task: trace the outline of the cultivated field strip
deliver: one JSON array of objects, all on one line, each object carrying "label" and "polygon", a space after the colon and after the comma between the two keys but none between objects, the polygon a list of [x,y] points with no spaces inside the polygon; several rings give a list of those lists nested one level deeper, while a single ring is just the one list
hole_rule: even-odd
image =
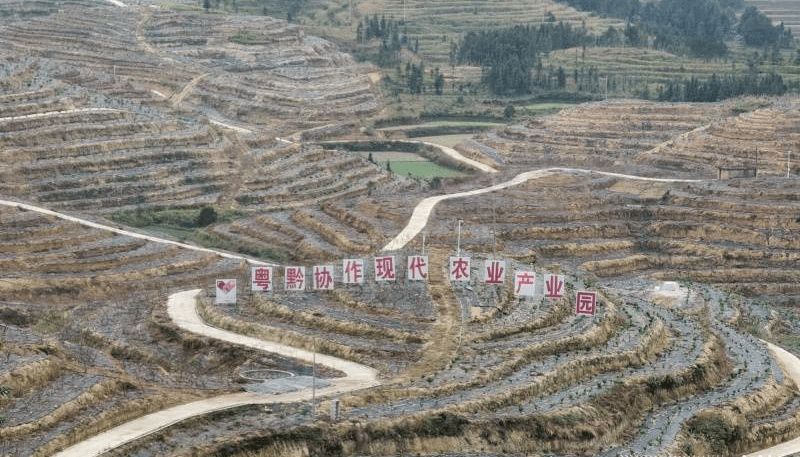
[{"label": "cultivated field strip", "polygon": [[212,276],[220,267],[219,262],[213,254],[193,252],[173,246],[165,247],[154,243],[86,228],[75,223],[40,215],[36,218],[30,216],[36,213],[4,208],[0,212],[0,219],[4,222],[0,231],[4,255],[0,259],[4,278],[3,293],[6,297],[12,296],[15,290],[21,296],[27,293],[40,293],[47,287],[59,288],[59,284],[64,285],[67,295],[93,294],[91,288],[124,288],[131,281],[152,281],[155,288],[170,287],[174,283],[169,275],[191,272],[199,277]]},{"label": "cultivated field strip", "polygon": [[[159,206],[166,203],[189,206],[204,202],[213,202],[230,186],[228,179],[233,164],[221,154],[226,148],[225,138],[220,138],[211,127],[200,127],[154,118],[144,118],[132,112],[83,110],[75,112],[56,113],[31,120],[16,121],[16,131],[8,129],[0,135],[0,142],[6,145],[2,155],[8,158],[8,166],[4,172],[4,187],[7,194],[15,195],[23,191],[26,196],[58,208],[114,211],[128,206],[141,205]],[[14,182],[19,183],[17,191],[12,190]]]},{"label": "cultivated field strip", "polygon": [[716,117],[724,115],[730,111],[723,104],[659,104],[647,102],[619,101],[607,101],[582,105],[560,111],[557,115],[532,119],[521,124],[515,124],[481,136],[479,142],[497,152],[504,162],[511,164],[525,164],[527,168],[560,165],[572,166],[590,164],[612,166],[622,161],[630,160],[665,141],[709,123]]},{"label": "cultivated field strip", "polygon": [[665,168],[679,168],[685,170],[703,169],[709,174],[713,174],[715,168],[722,166],[730,167],[757,166],[760,173],[778,174],[786,172],[787,151],[792,151],[800,141],[800,110],[795,102],[749,112],[712,123],[706,128],[680,136],[637,157],[637,161],[656,164]]}]

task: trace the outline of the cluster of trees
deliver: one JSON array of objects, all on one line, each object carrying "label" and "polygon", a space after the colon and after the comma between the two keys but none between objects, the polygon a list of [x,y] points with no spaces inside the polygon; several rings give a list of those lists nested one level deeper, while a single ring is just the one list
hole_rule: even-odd
[{"label": "cluster of trees", "polygon": [[792,40],[791,30],[785,29],[782,22],[777,26],[772,26],[771,20],[761,13],[754,5],[746,8],[740,19],[737,31],[743,38],[746,44],[753,46],[776,45],[779,47],[787,47]]},{"label": "cluster of trees", "polygon": [[[394,42],[401,45],[400,30],[400,24],[391,18],[387,20],[384,15],[379,18],[376,13],[372,17],[366,16],[363,21],[358,23],[356,31],[356,40],[360,43],[365,43],[375,38]],[[407,35],[404,31],[403,36],[403,41],[405,41]]]},{"label": "cluster of trees", "polygon": [[[645,39],[648,35],[653,37],[653,46],[658,49],[674,52],[687,52],[702,57],[711,57],[722,56],[728,52],[723,40],[735,32],[739,33],[749,46],[786,45],[791,41],[791,33],[782,26],[773,27],[770,20],[754,7],[748,7],[735,29],[736,21],[735,12],[744,8],[744,0],[663,0],[641,3],[637,0],[563,0],[568,4],[580,10],[591,11],[627,20],[626,36],[630,36],[629,43],[637,46],[639,41],[646,43]],[[609,41],[604,37],[600,37],[602,41]]]},{"label": "cluster of trees", "polygon": [[468,63],[487,67],[499,64],[513,56],[530,68],[536,63],[538,53],[590,44],[595,41],[594,37],[589,35],[585,27],[574,28],[570,24],[547,22],[537,27],[528,25],[518,25],[507,28],[468,32],[457,46],[456,59],[458,63]]},{"label": "cluster of trees", "polygon": [[[367,43],[373,40],[379,40],[380,44],[377,57],[374,62],[382,67],[390,67],[399,64],[399,54],[402,47],[407,46],[410,51],[417,52],[419,47],[419,40],[415,39],[413,45],[408,38],[406,27],[402,22],[395,21],[391,18],[387,20],[384,16],[378,18],[377,13],[371,17],[365,17],[363,21],[359,22],[356,29],[356,41],[360,43]],[[402,25],[403,30],[400,29]]]},{"label": "cluster of trees", "polygon": [[727,54],[727,47],[723,41],[730,33],[735,22],[734,12],[716,0],[661,0],[657,2],[646,3],[640,10],[640,22],[643,28],[655,36],[654,46],[658,49],[662,49],[676,52],[687,51],[698,56],[705,57],[721,56]]},{"label": "cluster of trees", "polygon": [[[484,67],[483,81],[493,93],[500,95],[521,94],[530,92],[532,85],[549,88],[553,86],[552,73],[543,70],[539,53],[585,45],[594,41],[594,37],[589,35],[585,27],[573,28],[570,24],[547,22],[537,27],[517,25],[512,27],[467,33],[456,48],[455,56],[458,63],[467,63]],[[567,80],[562,67],[556,77],[557,85],[563,88]],[[536,78],[532,76],[532,69],[536,69]]]},{"label": "cluster of trees", "polygon": [[736,76],[731,75],[721,78],[714,74],[706,80],[702,81],[695,77],[688,79],[676,79],[659,88],[658,95],[659,101],[673,101],[712,102],[742,95],[782,95],[787,91],[787,87],[780,75],[773,73],[762,76],[752,74]]},{"label": "cluster of trees", "polygon": [[[421,61],[419,65],[410,62],[406,64],[406,83],[409,93],[414,94],[419,94],[423,93],[425,89],[424,82],[424,65]],[[438,67],[431,71],[431,77],[433,80],[433,87],[436,95],[440,95],[443,93],[444,83],[444,75],[440,73],[439,68]]]}]

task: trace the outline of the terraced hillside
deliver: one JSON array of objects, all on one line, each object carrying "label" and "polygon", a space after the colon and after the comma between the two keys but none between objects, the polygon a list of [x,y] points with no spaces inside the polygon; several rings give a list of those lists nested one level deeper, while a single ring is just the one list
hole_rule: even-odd
[{"label": "terraced hillside", "polygon": [[33,15],[27,2],[0,2],[9,17],[0,30],[0,41],[13,67],[29,68],[28,74],[21,74],[22,84],[48,87],[55,79],[130,103],[157,104],[175,108],[199,110],[204,115],[273,130],[305,128],[330,123],[344,116],[360,116],[375,112],[380,105],[367,74],[369,69],[358,65],[348,56],[339,52],[330,42],[304,34],[299,27],[266,17],[249,17],[243,20],[222,16],[171,12],[147,7],[128,8],[120,15],[120,8],[107,2],[70,2],[69,8],[58,8],[58,2],[39,2],[42,14]]},{"label": "terraced hillside", "polygon": [[157,9],[143,24],[143,40],[159,52],[186,64],[209,71],[194,81],[190,93],[174,95],[171,102],[176,103],[178,99],[217,111],[225,117],[274,128],[267,120],[282,123],[292,120],[291,126],[308,127],[319,121],[335,122],[345,116],[361,116],[373,113],[380,107],[365,69],[357,66],[351,57],[338,51],[330,42],[304,34],[300,27],[267,17],[249,17],[245,20],[225,16],[177,13]]},{"label": "terraced hillside", "polygon": [[800,143],[800,109],[795,101],[786,101],[767,108],[748,112],[714,122],[704,128],[682,135],[640,155],[637,160],[647,162],[658,162],[660,168],[669,169],[697,170],[701,169],[713,174],[714,168],[725,167],[757,166],[760,173],[774,175],[788,172],[796,174],[797,166],[792,167],[790,155],[795,154]]},{"label": "terraced hillside", "polygon": [[[156,455],[192,451],[199,455],[292,455],[333,449],[340,455],[438,454],[481,451],[492,455],[534,452],[613,455],[665,451],[734,453],[757,446],[769,424],[783,423],[780,434],[796,428],[796,399],[778,366],[765,355],[763,344],[732,329],[746,319],[769,318],[765,308],[746,304],[710,288],[700,286],[670,309],[651,303],[646,282],[619,283],[601,299],[601,312],[592,318],[574,316],[571,303],[574,291],[590,286],[571,276],[564,301],[529,301],[513,299],[507,287],[484,286],[479,279],[466,288],[442,288],[443,271],[431,272],[430,287],[438,316],[430,327],[424,318],[432,313],[424,297],[411,297],[409,283],[354,290],[310,298],[292,293],[280,293],[239,306],[202,304],[202,315],[214,325],[267,338],[279,328],[287,341],[301,334],[315,336],[325,351],[382,367],[387,385],[342,398],[341,422],[330,423],[322,417],[298,428],[303,409],[281,407],[268,430],[259,429],[260,408],[243,408],[233,417],[214,417],[223,426],[205,427],[209,417],[120,448],[119,454]],[[479,305],[495,311],[441,335],[434,330],[448,311],[461,305]],[[720,420],[723,425],[754,431],[726,441],[709,440],[701,431]],[[200,447],[186,439],[201,429],[209,441]],[[448,342],[436,357],[429,356],[433,343]],[[408,337],[423,334],[430,343],[416,346]],[[431,250],[432,260],[444,260],[445,250]],[[416,352],[401,354],[398,349],[416,347]]]},{"label": "terraced hillside", "polygon": [[[285,265],[333,264],[340,275],[341,258],[371,259],[405,225],[421,197],[479,188],[536,168],[563,166],[698,180],[672,183],[642,181],[582,171],[551,171],[534,180],[493,193],[442,201],[424,231],[431,269],[429,280],[376,283],[370,265],[365,285],[337,286],[336,291],[286,291],[278,281],[272,294],[254,294],[241,287],[237,304],[214,304],[212,297],[216,278],[250,282],[248,263],[179,245],[144,240],[9,206],[0,206],[0,456],[46,456],[119,423],[168,406],[244,389],[269,394],[292,379],[261,383],[241,376],[243,370],[270,377],[288,373],[333,378],[341,373],[185,333],[169,320],[165,307],[167,293],[201,287],[198,315],[215,327],[361,362],[379,369],[382,385],[342,396],[340,420],[327,420],[331,402],[262,405],[217,412],[168,427],[114,451],[117,455],[319,455],[556,454],[737,454],[797,435],[800,425],[797,390],[756,336],[796,345],[800,203],[796,177],[781,178],[782,149],[797,146],[796,100],[744,100],[708,105],[614,101],[582,105],[465,140],[457,150],[500,171],[442,180],[436,185],[398,176],[354,153],[312,146],[309,141],[357,134],[360,116],[373,116],[381,106],[364,68],[323,40],[306,36],[300,27],[269,18],[180,12],[96,2],[3,2],[2,9],[13,12],[0,28],[4,65],[0,86],[0,196],[102,220],[124,214],[147,218],[210,207],[230,215],[201,228],[202,239],[248,252],[272,252]],[[507,258],[509,268],[566,274],[566,295],[560,300],[516,298],[510,284],[486,286],[477,266],[487,257]],[[460,248],[474,259],[471,283],[454,285],[443,268],[454,249],[457,220],[463,220]],[[756,148],[763,177],[715,182],[716,167],[746,160]],[[575,316],[573,305],[577,290],[600,291],[598,315]],[[481,11],[521,12],[513,2],[480,3]],[[683,285],[674,297],[651,294],[666,279]],[[423,247],[419,237],[393,254],[400,262]],[[456,2],[438,13],[468,23]]]},{"label": "terraced hillside", "polygon": [[309,205],[339,197],[366,193],[368,188],[388,179],[375,165],[358,156],[327,151],[317,147],[302,147],[268,137],[250,135],[246,137],[206,122],[181,121],[162,110],[87,106],[87,100],[57,95],[55,88],[0,96],[0,107],[8,116],[0,118],[0,140],[3,162],[1,191],[8,196],[16,196],[46,204],[53,208],[90,211],[99,214],[146,208],[188,208],[217,203],[249,208],[270,209]]},{"label": "terraced hillside", "polygon": [[[659,104],[616,102],[586,104],[544,119],[507,127],[462,145],[464,152],[511,167],[520,164],[533,168],[549,165],[616,170],[639,168],[643,176],[705,178],[695,183],[637,183],[609,176],[553,175],[549,184],[530,183],[526,190],[512,189],[491,197],[473,197],[473,204],[491,213],[493,217],[470,214],[465,200],[436,212],[445,220],[463,218],[474,228],[496,220],[498,236],[507,250],[529,250],[544,259],[570,259],[570,265],[604,278],[643,274],[654,278],[714,283],[722,287],[795,307],[799,300],[793,268],[798,250],[796,184],[794,178],[786,178],[786,150],[796,153],[798,105],[794,100],[782,100],[771,107],[735,115],[730,104]],[[756,167],[760,178],[716,181],[719,167]],[[475,242],[487,243],[487,229],[482,229]]]},{"label": "terraced hillside", "polygon": [[270,367],[270,360],[235,347],[182,334],[169,320],[163,305],[168,289],[189,284],[204,286],[218,277],[235,274],[243,269],[239,260],[223,260],[216,255],[186,250],[114,234],[32,212],[3,206],[0,210],[0,272],[0,327],[3,358],[0,370],[0,384],[9,389],[0,401],[3,423],[0,431],[1,455],[45,456],[110,426],[151,411],[236,388],[228,373],[251,359],[256,366]]},{"label": "terraced hillside", "polygon": [[[610,167],[617,170],[639,166],[642,174],[661,177],[666,169],[671,175],[713,179],[718,177],[718,167],[758,166],[760,173],[773,175],[786,172],[786,151],[796,148],[798,105],[795,99],[785,98],[774,102],[755,99],[744,99],[712,104],[688,103],[677,104],[627,100],[616,100],[585,104],[564,110],[553,116],[535,118],[485,134],[478,140],[465,141],[459,148],[465,153],[481,160],[526,169],[549,166]],[[753,106],[744,113],[739,114],[744,106]],[[773,105],[769,108],[754,109],[764,104]]]},{"label": "terraced hillside", "polygon": [[628,164],[631,159],[667,140],[708,123],[713,118],[723,116],[731,111],[725,105],[679,104],[662,104],[634,101],[610,101],[599,103],[580,105],[574,108],[563,110],[556,115],[542,118],[533,118],[521,124],[514,124],[485,135],[479,143],[469,141],[465,150],[474,154],[482,154],[481,145],[498,151],[495,160],[529,169],[557,165],[589,167]]}]

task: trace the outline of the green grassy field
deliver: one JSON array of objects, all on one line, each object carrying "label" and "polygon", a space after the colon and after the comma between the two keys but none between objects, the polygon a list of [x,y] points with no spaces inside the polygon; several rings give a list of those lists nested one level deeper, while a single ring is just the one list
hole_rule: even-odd
[{"label": "green grassy field", "polygon": [[[201,209],[177,209],[159,210],[142,208],[132,211],[121,211],[110,215],[113,221],[151,233],[166,236],[184,242],[189,242],[208,247],[221,249],[271,261],[281,261],[287,258],[286,253],[275,250],[269,246],[261,245],[257,246],[240,244],[233,242],[229,239],[220,237],[204,227],[198,227],[196,221]],[[217,221],[210,225],[228,222],[253,215],[249,211],[217,209]]]},{"label": "green grassy field", "polygon": [[422,179],[430,179],[436,177],[454,177],[465,176],[464,173],[444,167],[429,161],[405,161],[401,162],[391,162],[391,171],[397,174]]}]

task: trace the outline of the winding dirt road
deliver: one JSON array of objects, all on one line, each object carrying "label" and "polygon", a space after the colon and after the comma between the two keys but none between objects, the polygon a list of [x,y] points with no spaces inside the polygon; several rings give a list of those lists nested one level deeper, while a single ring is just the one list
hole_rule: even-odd
[{"label": "winding dirt road", "polygon": [[401,249],[409,242],[414,239],[425,226],[435,205],[444,200],[459,198],[487,193],[518,185],[533,179],[537,179],[557,173],[591,173],[620,178],[653,182],[682,183],[700,182],[701,180],[654,178],[608,172],[571,168],[547,168],[522,173],[508,181],[484,188],[451,194],[431,197],[424,199],[416,206],[406,227],[391,241],[381,250],[386,251],[392,251]]},{"label": "winding dirt road", "polygon": [[[308,400],[312,398],[312,390],[307,388],[298,391],[281,394],[268,394],[248,392],[224,395],[176,406],[153,413],[123,424],[77,444],[55,455],[57,457],[98,457],[107,451],[148,435],[174,424],[192,417],[212,412],[250,404],[288,403]],[[181,328],[191,332],[252,348],[310,362],[315,359],[318,364],[344,372],[346,377],[329,379],[330,386],[315,390],[318,397],[340,394],[378,385],[377,370],[359,364],[323,354],[314,354],[308,351],[233,333],[228,331],[212,327],[203,322],[196,310],[196,300],[201,291],[197,289],[172,294],[168,301],[168,312],[172,320]]]}]

